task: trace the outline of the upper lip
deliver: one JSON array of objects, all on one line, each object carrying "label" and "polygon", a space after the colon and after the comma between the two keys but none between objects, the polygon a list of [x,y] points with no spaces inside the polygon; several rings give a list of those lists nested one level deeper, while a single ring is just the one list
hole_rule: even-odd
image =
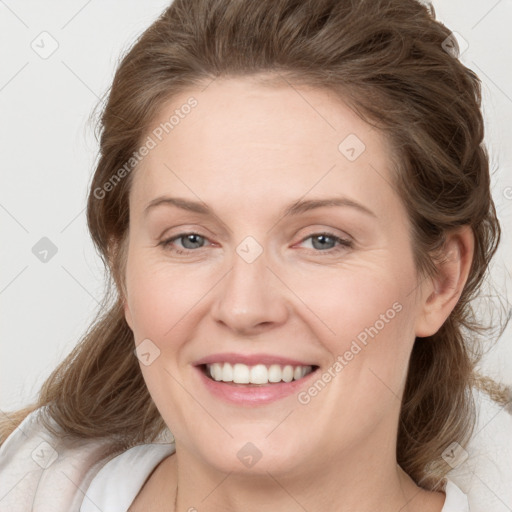
[{"label": "upper lip", "polygon": [[259,364],[269,365],[276,364],[286,366],[284,365],[299,366],[317,366],[310,362],[306,362],[280,356],[268,354],[251,354],[251,355],[232,353],[220,353],[218,354],[213,354],[202,358],[192,363],[196,366],[208,364],[227,362],[233,364],[240,363],[249,366],[253,366]]}]

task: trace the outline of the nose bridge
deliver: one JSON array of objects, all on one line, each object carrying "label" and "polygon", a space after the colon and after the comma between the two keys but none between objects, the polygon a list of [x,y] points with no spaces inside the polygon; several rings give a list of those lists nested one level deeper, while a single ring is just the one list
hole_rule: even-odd
[{"label": "nose bridge", "polygon": [[215,319],[237,330],[250,330],[262,324],[277,323],[284,321],[287,313],[286,297],[279,290],[279,282],[267,267],[269,264],[268,255],[261,244],[254,237],[246,237],[236,248],[232,258],[232,266],[217,294],[215,307],[213,308]]}]

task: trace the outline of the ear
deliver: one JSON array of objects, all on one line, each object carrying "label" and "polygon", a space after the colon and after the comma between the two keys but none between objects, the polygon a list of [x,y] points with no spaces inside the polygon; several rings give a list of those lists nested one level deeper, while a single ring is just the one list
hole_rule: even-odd
[{"label": "ear", "polygon": [[441,327],[457,304],[468,277],[474,253],[474,235],[471,227],[466,225],[449,232],[447,235],[442,254],[443,258],[437,265],[438,275],[423,282],[420,295],[421,299],[419,306],[420,310],[416,320],[415,330],[417,337],[426,337],[435,334]]}]

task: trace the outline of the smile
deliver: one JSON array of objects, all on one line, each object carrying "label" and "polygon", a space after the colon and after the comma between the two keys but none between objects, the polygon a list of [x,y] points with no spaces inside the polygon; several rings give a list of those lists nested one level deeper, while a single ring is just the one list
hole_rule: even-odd
[{"label": "smile", "polygon": [[259,385],[276,384],[282,382],[288,383],[294,380],[299,380],[312,372],[314,367],[310,365],[296,365],[298,366],[273,364],[270,365],[258,364],[251,366],[241,363],[232,364],[228,362],[218,362],[220,363],[205,364],[204,369],[207,376],[216,381],[229,382],[236,384],[252,384]]}]

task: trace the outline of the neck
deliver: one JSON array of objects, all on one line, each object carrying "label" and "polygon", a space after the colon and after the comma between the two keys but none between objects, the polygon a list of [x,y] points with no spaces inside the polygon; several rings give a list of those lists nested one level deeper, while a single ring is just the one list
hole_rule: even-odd
[{"label": "neck", "polygon": [[247,512],[278,511],[287,512],[336,510],[342,512],[391,512],[440,511],[444,502],[444,494],[433,493],[420,489],[399,467],[394,456],[394,447],[383,454],[381,445],[380,457],[369,447],[363,450],[359,446],[350,453],[330,454],[329,458],[314,460],[307,467],[278,474],[271,471],[261,471],[256,474],[251,471],[222,473],[200,461],[178,447],[176,454],[168,458],[167,481],[177,482],[176,490],[169,491],[167,503],[176,503],[176,512],[194,512],[201,509],[210,512],[242,511]]}]

